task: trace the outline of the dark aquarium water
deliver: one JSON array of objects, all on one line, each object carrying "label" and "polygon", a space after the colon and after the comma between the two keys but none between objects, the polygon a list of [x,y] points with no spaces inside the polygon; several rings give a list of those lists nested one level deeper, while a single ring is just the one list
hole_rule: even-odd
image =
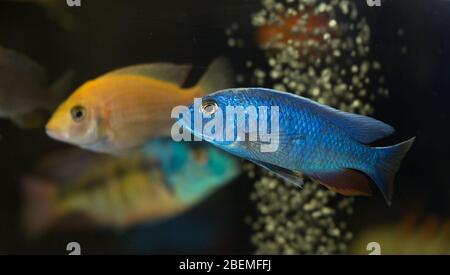
[{"label": "dark aquarium water", "polygon": [[[122,254],[450,254],[450,177],[446,166],[450,164],[450,68],[450,1],[384,0],[379,1],[353,0],[139,0],[77,1],[55,0],[0,0],[0,254]],[[253,160],[211,142],[174,142],[172,109],[219,90],[246,87],[275,89],[267,97],[272,103],[280,102],[281,143],[289,148],[286,152],[259,159],[260,154],[252,155]],[[284,116],[287,109],[301,112],[307,107],[296,104],[297,96],[277,101],[287,95],[283,91],[321,103],[310,115],[323,118],[322,124],[308,123],[298,124],[294,116]],[[329,109],[325,105],[350,113],[371,117],[396,128],[392,134],[372,119],[357,117]],[[375,148],[395,145],[413,138],[411,149],[384,151]],[[367,155],[346,147],[341,139],[333,139],[334,131],[365,152],[376,152]],[[204,114],[216,112],[217,102],[210,101],[200,109]],[[280,174],[304,183],[302,188],[282,179]],[[244,143],[245,153],[252,152],[252,143]],[[355,160],[368,170],[350,165]],[[256,89],[257,95],[264,95],[266,90]]]}]

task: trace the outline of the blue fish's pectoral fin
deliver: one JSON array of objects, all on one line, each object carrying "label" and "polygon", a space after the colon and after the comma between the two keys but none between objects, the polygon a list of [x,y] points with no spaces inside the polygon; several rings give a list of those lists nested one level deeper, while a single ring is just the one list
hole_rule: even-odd
[{"label": "blue fish's pectoral fin", "polygon": [[270,144],[276,142],[280,145],[287,144],[289,144],[293,142],[305,140],[305,135],[297,134],[291,134],[281,129],[274,133],[264,133],[256,131],[254,132],[247,132],[245,137],[245,141],[247,142],[251,140],[251,138],[257,138],[258,143],[263,144]]},{"label": "blue fish's pectoral fin", "polygon": [[291,183],[301,188],[302,188],[304,183],[303,180],[303,176],[301,173],[287,169],[268,163],[251,159],[249,160],[275,174],[283,179],[287,182]]},{"label": "blue fish's pectoral fin", "polygon": [[347,196],[372,196],[372,191],[370,187],[370,180],[368,176],[361,172],[356,170],[350,169],[342,169],[344,170],[331,173],[316,173],[309,175],[312,179],[328,188],[329,189],[337,193]]},{"label": "blue fish's pectoral fin", "polygon": [[258,138],[263,141],[267,141],[269,142],[273,141],[276,136],[281,144],[284,142],[290,142],[298,140],[304,140],[305,138],[305,136],[304,135],[296,134],[290,134],[280,130],[278,133],[279,134],[268,134],[258,133]]}]

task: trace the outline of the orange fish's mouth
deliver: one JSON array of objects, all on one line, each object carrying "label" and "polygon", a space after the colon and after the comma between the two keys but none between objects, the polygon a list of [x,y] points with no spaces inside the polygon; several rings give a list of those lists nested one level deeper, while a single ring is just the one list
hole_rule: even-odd
[{"label": "orange fish's mouth", "polygon": [[54,120],[52,118],[47,124],[45,128],[46,130],[46,134],[53,139],[57,140],[62,141],[68,142],[70,140],[69,133],[65,131],[56,125]]},{"label": "orange fish's mouth", "polygon": [[46,134],[51,138],[55,140],[63,142],[74,145],[84,147],[82,146],[89,147],[99,142],[96,140],[85,140],[75,137],[68,131],[63,128],[58,127],[50,122],[46,125]]},{"label": "orange fish's mouth", "polygon": [[57,131],[51,128],[50,129],[47,125],[46,130],[46,134],[50,137],[57,140],[65,140],[63,135]]},{"label": "orange fish's mouth", "polygon": [[70,134],[66,132],[62,132],[51,128],[46,127],[46,134],[51,138],[55,140],[71,144],[76,145],[81,145],[73,140],[70,136]]}]

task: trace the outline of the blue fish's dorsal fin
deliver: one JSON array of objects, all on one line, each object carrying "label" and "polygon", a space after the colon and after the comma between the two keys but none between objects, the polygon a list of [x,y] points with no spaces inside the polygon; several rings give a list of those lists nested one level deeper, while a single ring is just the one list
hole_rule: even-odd
[{"label": "blue fish's dorsal fin", "polygon": [[168,63],[153,63],[151,64],[144,64],[131,66],[115,70],[105,75],[105,76],[118,75],[138,75],[142,76],[156,79],[168,82],[175,84],[179,86],[183,85],[189,74],[193,66],[185,64],[183,65],[179,65]]},{"label": "blue fish's dorsal fin", "polygon": [[337,125],[343,130],[352,138],[361,143],[367,144],[375,141],[381,138],[391,135],[395,131],[393,127],[380,121],[366,116],[340,111],[324,105],[317,105],[323,109],[321,110],[326,117],[328,119]]},{"label": "blue fish's dorsal fin", "polygon": [[297,101],[297,102],[300,108],[310,108],[315,113],[319,114],[326,119],[338,126],[352,138],[357,141],[365,144],[373,142],[379,139],[390,135],[394,132],[394,128],[389,125],[375,119],[365,116],[341,111],[314,101],[291,93],[281,92],[276,90],[256,88],[246,88],[245,91],[254,91],[256,93],[267,92],[276,94],[279,96],[285,96],[292,97],[291,103]]},{"label": "blue fish's dorsal fin", "polygon": [[256,160],[251,159],[249,160],[260,166],[272,172],[286,181],[295,185],[302,188],[304,183],[302,175],[300,173],[287,169],[268,163]]},{"label": "blue fish's dorsal fin", "polygon": [[318,103],[309,99],[298,96],[295,96],[304,103],[308,104],[316,112],[322,115],[326,119],[338,126],[348,134],[352,138],[361,143],[367,144],[375,141],[379,139],[390,135],[395,131],[394,128],[387,124],[373,118],[357,114],[349,113],[335,109],[329,106]]}]

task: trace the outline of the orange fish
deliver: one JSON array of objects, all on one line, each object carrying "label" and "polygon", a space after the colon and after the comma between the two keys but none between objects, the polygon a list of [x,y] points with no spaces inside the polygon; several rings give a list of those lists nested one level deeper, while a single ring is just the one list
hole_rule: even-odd
[{"label": "orange fish", "polygon": [[213,91],[229,87],[233,84],[233,75],[228,61],[221,57],[212,63],[197,85],[188,89],[182,87],[191,70],[191,65],[178,65],[163,63],[131,66],[108,73],[84,84],[73,93],[56,111],[51,118],[46,127],[48,135],[54,139],[76,145],[89,150],[114,154],[121,154],[140,147],[153,138],[170,136],[170,132],[173,121],[171,117],[172,108],[179,105],[186,105],[192,101],[194,97],[200,97]]}]

